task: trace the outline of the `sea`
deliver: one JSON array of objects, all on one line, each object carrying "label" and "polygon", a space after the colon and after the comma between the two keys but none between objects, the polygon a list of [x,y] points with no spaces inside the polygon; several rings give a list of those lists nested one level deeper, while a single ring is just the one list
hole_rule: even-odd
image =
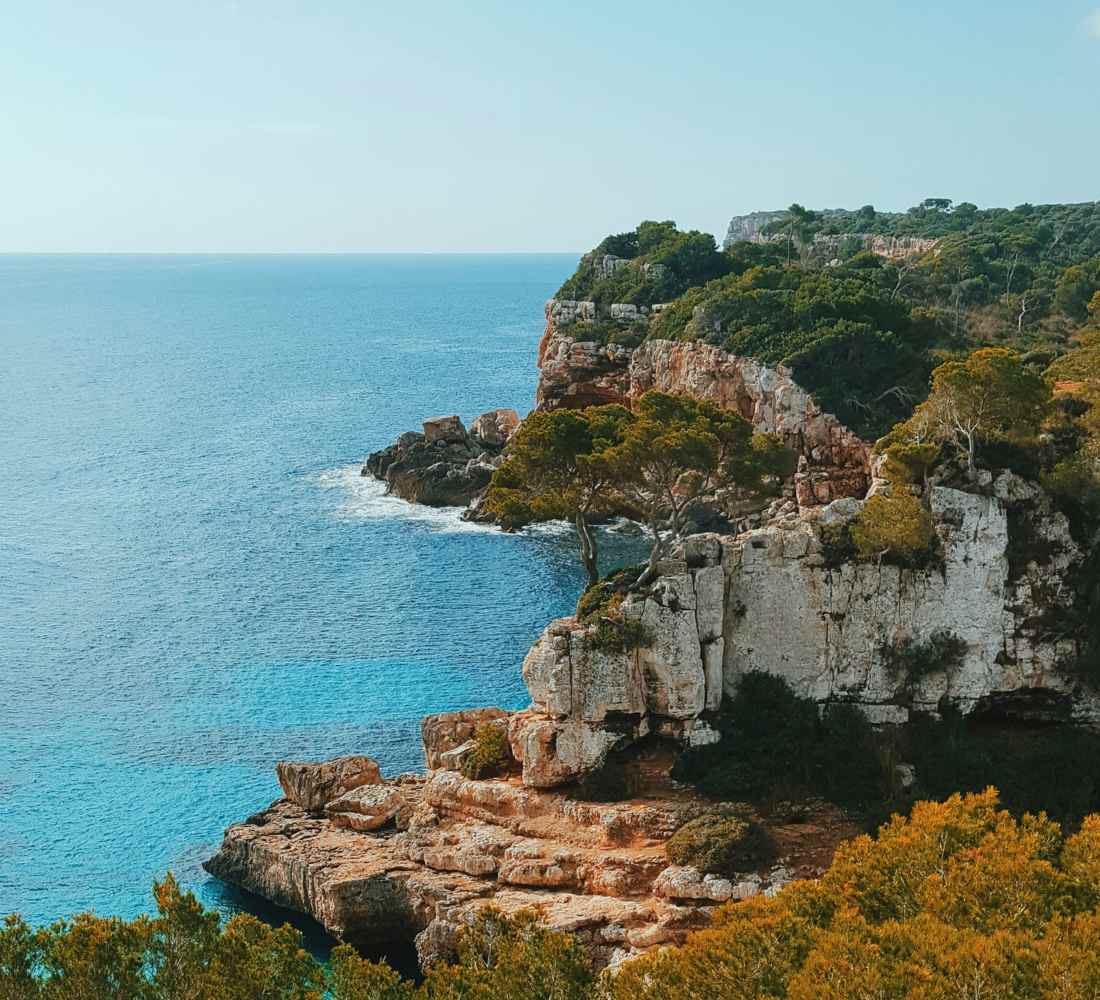
[{"label": "sea", "polygon": [[[486,705],[516,708],[528,703],[519,668],[526,650],[549,620],[572,610],[583,583],[572,533],[555,523],[512,534],[462,521],[459,510],[418,507],[385,495],[382,485],[359,474],[363,458],[431,415],[457,413],[467,421],[494,407],[533,408],[543,303],[577,264],[573,255],[121,256],[0,256],[0,908],[42,925],[84,910],[127,918],[152,909],[151,884],[170,870],[209,907],[281,919],[286,915],[207,876],[201,867],[227,827],[278,797],[274,763],[364,753],[378,759],[387,775],[423,768],[418,721],[427,713]],[[637,542],[608,530],[604,548],[608,568],[636,558]]]}]

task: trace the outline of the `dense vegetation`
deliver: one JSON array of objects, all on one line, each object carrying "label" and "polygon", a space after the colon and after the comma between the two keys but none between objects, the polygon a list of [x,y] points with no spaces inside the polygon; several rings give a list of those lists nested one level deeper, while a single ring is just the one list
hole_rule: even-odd
[{"label": "dense vegetation", "polygon": [[[707,233],[680,233],[672,222],[644,222],[634,231],[609,237],[582,259],[577,271],[558,291],[559,298],[595,300],[601,317],[575,330],[577,338],[634,345],[644,337],[700,340],[773,364],[784,363],[825,408],[866,437],[876,437],[910,414],[927,392],[928,375],[945,354],[987,344],[1014,347],[1042,364],[1063,351],[1088,316],[1088,305],[1100,289],[1100,203],[979,210],[970,204],[932,198],[904,214],[881,214],[868,207],[855,212],[814,213],[795,205],[774,227],[774,243],[737,242],[720,251]],[[852,233],[937,238],[937,246],[922,253],[893,259],[875,256]],[[605,308],[614,302],[663,307],[648,326],[610,318]],[[792,240],[801,251],[791,256]]]},{"label": "dense vegetation", "polygon": [[653,538],[650,560],[642,578],[651,577],[670,543],[683,537],[687,511],[698,498],[716,490],[736,488],[743,493],[761,495],[776,487],[790,465],[790,456],[773,435],[754,435],[748,420],[709,401],[651,391],[639,398],[631,410],[614,404],[577,410],[535,411],[523,423],[510,444],[506,460],[494,473],[483,504],[506,528],[556,518],[574,521],[581,560],[591,588],[599,581],[598,544],[590,525],[593,517],[613,513],[629,515],[647,525]]},{"label": "dense vegetation", "polygon": [[[915,798],[944,798],[957,791],[979,791],[995,783],[1012,812],[1044,811],[1067,824],[1078,824],[1086,814],[1100,811],[1100,735],[1086,729],[996,725],[983,719],[965,720],[947,708],[940,719],[921,717],[905,726],[874,729],[856,706],[836,702],[819,713],[815,701],[796,695],[781,678],[761,673],[748,673],[716,722],[724,737],[719,743],[686,751],[679,759],[672,774],[718,802],[748,800],[765,808],[815,795],[833,801],[873,826],[897,810],[907,810]],[[960,652],[957,640],[945,632],[922,644],[902,644],[892,652],[898,699],[904,701],[911,686],[927,675],[954,670]],[[917,784],[903,789],[895,766],[903,762],[913,766]]]},{"label": "dense vegetation", "polygon": [[895,817],[874,839],[862,837],[841,846],[831,868],[819,883],[798,883],[773,898],[758,898],[722,910],[713,928],[693,935],[684,947],[653,953],[627,965],[611,984],[610,997],[637,1000],[720,1000],[786,997],[795,1000],[855,1000],[859,998],[997,998],[1085,1000],[1100,991],[1100,818],[1089,818],[1079,832],[1065,840],[1058,825],[1039,815],[1015,819],[998,809],[994,791],[915,806],[910,818]]}]

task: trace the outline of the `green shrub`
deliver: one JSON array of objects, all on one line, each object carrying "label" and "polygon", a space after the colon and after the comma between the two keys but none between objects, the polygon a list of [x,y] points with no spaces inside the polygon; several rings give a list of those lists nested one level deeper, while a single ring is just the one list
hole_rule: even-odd
[{"label": "green shrub", "polygon": [[571,790],[571,797],[580,801],[603,802],[615,802],[627,800],[639,794],[642,786],[640,775],[621,755],[611,753],[598,768],[584,773]]},{"label": "green shrub", "polygon": [[706,874],[727,876],[753,869],[772,860],[775,856],[774,847],[767,833],[753,817],[751,807],[739,804],[720,807],[692,820],[681,826],[665,845],[666,857],[674,864],[694,867]]},{"label": "green shrub", "polygon": [[887,674],[894,681],[900,680],[904,689],[908,690],[920,683],[924,678],[938,672],[949,672],[960,665],[967,650],[966,642],[948,630],[938,630],[922,641],[907,639],[899,643],[883,646],[881,654]]},{"label": "green shrub", "polygon": [[858,554],[851,533],[851,525],[847,522],[837,522],[832,524],[822,525],[819,529],[819,536],[822,549],[822,554],[826,568],[835,569],[846,563],[854,560]]},{"label": "green shrub", "polygon": [[475,746],[469,756],[463,761],[462,772],[465,777],[475,780],[496,775],[506,768],[511,761],[511,753],[505,730],[500,726],[485,722],[476,729],[474,739]]},{"label": "green shrub", "polygon": [[1097,475],[1094,461],[1086,454],[1079,453],[1058,463],[1042,477],[1042,484],[1052,496],[1057,507],[1067,518],[1073,537],[1078,544],[1089,545],[1100,521],[1100,479]]},{"label": "green shrub", "polygon": [[917,498],[907,492],[897,491],[892,496],[876,495],[867,501],[851,526],[851,537],[859,557],[865,560],[882,559],[900,566],[921,567],[928,565],[934,555],[937,538],[930,516]]},{"label": "green shrub", "polygon": [[620,614],[611,614],[600,617],[593,630],[588,633],[587,642],[591,648],[602,651],[620,653],[627,652],[650,645],[653,638],[649,629],[638,619],[625,618]]},{"label": "green shrub", "polygon": [[593,620],[608,607],[609,603],[618,595],[619,599],[628,592],[632,583],[637,580],[645,568],[644,563],[620,568],[609,573],[584,591],[578,601],[575,613],[579,622],[585,623]]},{"label": "green shrub", "polygon": [[885,459],[883,470],[885,477],[893,482],[903,484],[922,484],[940,456],[941,450],[939,445],[931,443],[918,444],[910,442],[895,442],[885,449]]},{"label": "green shrub", "polygon": [[811,700],[798,697],[783,679],[763,672],[751,672],[741,678],[736,695],[725,705],[716,722],[722,739],[717,743],[684,751],[671,771],[674,779],[694,784],[704,795],[714,799],[760,801],[776,790],[779,783],[808,789],[814,780],[813,749],[817,739],[818,721],[817,707]]}]

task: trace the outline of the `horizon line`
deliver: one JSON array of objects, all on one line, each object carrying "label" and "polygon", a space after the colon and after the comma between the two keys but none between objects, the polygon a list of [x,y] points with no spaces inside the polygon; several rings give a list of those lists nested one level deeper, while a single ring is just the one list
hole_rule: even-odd
[{"label": "horizon line", "polygon": [[275,250],[268,251],[262,250],[0,250],[0,257],[29,256],[283,256],[408,256],[487,255],[563,255],[584,254],[584,250]]}]

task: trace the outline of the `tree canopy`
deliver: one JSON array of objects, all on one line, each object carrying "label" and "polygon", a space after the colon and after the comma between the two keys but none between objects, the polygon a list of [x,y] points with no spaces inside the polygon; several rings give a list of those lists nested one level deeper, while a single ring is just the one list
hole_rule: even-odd
[{"label": "tree canopy", "polygon": [[750,424],[738,414],[707,401],[650,391],[635,402],[632,411],[617,405],[534,413],[522,424],[510,446],[507,460],[494,474],[485,498],[486,508],[512,529],[530,522],[566,518],[576,525],[582,561],[590,586],[599,579],[597,544],[589,519],[595,514],[621,513],[641,519],[653,532],[650,575],[666,545],[666,532],[674,540],[682,535],[686,511],[702,496],[732,489],[759,496],[790,471],[790,455],[772,435],[754,435]]}]

